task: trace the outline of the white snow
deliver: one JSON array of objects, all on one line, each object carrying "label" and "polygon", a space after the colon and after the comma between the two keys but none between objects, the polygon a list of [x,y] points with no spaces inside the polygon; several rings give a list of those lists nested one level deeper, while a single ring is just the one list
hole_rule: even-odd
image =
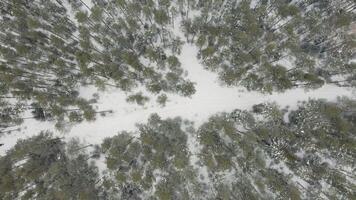
[{"label": "white snow", "polygon": [[241,109],[250,109],[252,105],[265,102],[275,102],[283,107],[288,106],[292,108],[297,106],[298,101],[308,100],[310,98],[321,98],[335,101],[337,96],[344,96],[355,97],[355,92],[350,89],[328,85],[316,90],[306,91],[303,89],[296,89],[287,91],[283,93],[275,93],[271,95],[245,91],[243,88],[230,87],[221,86],[217,79],[217,75],[212,72],[206,71],[196,58],[197,50],[192,44],[185,44],[179,57],[183,68],[188,71],[188,78],[196,83],[196,88],[197,92],[190,98],[181,97],[176,95],[169,95],[169,101],[165,107],[161,107],[153,99],[144,107],[127,103],[126,100],[127,95],[123,92],[117,89],[110,88],[103,92],[96,91],[92,87],[83,88],[81,92],[82,96],[90,96],[95,92],[99,93],[100,98],[97,106],[99,110],[105,110],[112,109],[114,113],[105,117],[98,116],[96,121],[92,122],[85,122],[75,125],[66,133],[61,133],[54,129],[54,122],[40,122],[33,119],[27,119],[21,127],[21,132],[8,135],[0,138],[0,143],[4,143],[4,146],[0,147],[0,155],[13,146],[18,138],[24,138],[37,134],[42,130],[51,130],[57,134],[64,134],[67,138],[74,137],[78,137],[89,143],[96,144],[100,144],[103,139],[114,135],[123,130],[134,131],[136,123],[145,123],[149,116],[153,113],[158,113],[162,118],[179,116],[185,119],[191,120],[195,122],[195,126],[198,126],[205,121],[212,115],[218,112],[231,111],[236,108]]},{"label": "white snow", "polygon": [[[21,132],[14,132],[6,136],[0,137],[0,143],[5,145],[0,147],[0,156],[2,155],[16,143],[17,139],[29,137],[38,134],[40,131],[49,130],[56,134],[64,136],[68,139],[72,137],[77,137],[82,141],[93,144],[100,144],[104,138],[112,136],[123,130],[134,131],[137,123],[145,123],[150,115],[154,113],[158,114],[163,118],[179,116],[194,122],[196,127],[206,121],[210,116],[219,112],[229,112],[235,109],[250,109],[252,105],[267,102],[275,102],[283,107],[288,106],[293,109],[297,107],[298,101],[308,100],[310,98],[322,98],[330,100],[336,100],[337,96],[342,96],[355,97],[356,92],[350,89],[328,85],[316,90],[306,91],[303,89],[296,89],[270,95],[246,91],[242,88],[232,87],[227,87],[220,85],[216,74],[205,70],[196,57],[198,50],[193,44],[185,44],[182,49],[179,59],[182,64],[183,69],[188,72],[188,78],[192,81],[196,83],[196,93],[190,98],[181,97],[177,95],[169,95],[169,101],[164,108],[156,103],[154,97],[151,96],[151,101],[143,107],[141,106],[130,104],[126,102],[127,94],[115,88],[109,88],[105,91],[98,91],[92,86],[82,88],[80,92],[82,97],[91,98],[94,93],[98,93],[100,97],[97,106],[97,110],[113,110],[114,113],[104,117],[98,116],[96,121],[83,123],[74,125],[65,133],[57,131],[54,126],[54,122],[40,122],[33,119],[28,119],[20,126]],[[184,41],[184,34],[179,25],[182,19],[178,18],[174,21],[173,33]],[[92,6],[91,1],[87,0],[82,0],[90,7]],[[190,18],[198,13],[197,12],[189,12]],[[65,4],[71,14],[72,12],[69,5]]]}]

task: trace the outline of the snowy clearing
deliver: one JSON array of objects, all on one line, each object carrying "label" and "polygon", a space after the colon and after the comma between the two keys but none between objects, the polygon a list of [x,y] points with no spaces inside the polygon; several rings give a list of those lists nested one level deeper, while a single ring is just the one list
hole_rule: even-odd
[{"label": "snowy clearing", "polygon": [[[186,98],[175,95],[169,95],[169,101],[164,108],[158,105],[152,97],[148,104],[142,107],[134,104],[130,104],[126,102],[127,95],[123,92],[117,89],[108,88],[105,92],[99,92],[98,110],[113,110],[113,114],[104,117],[98,116],[96,121],[92,122],[83,122],[72,127],[66,133],[55,131],[54,122],[42,122],[31,119],[26,120],[20,127],[22,131],[11,133],[11,135],[3,136],[0,141],[5,144],[0,149],[1,156],[16,143],[17,139],[30,137],[37,134],[41,131],[49,130],[59,135],[63,135],[67,138],[78,137],[86,143],[96,144],[100,144],[104,138],[112,136],[123,130],[131,131],[135,130],[137,123],[145,123],[147,119],[151,114],[155,113],[159,114],[162,118],[175,117],[179,116],[185,119],[193,121],[197,127],[212,115],[219,112],[230,111],[234,109],[249,109],[255,104],[266,102],[275,102],[282,107],[288,106],[291,108],[295,108],[298,102],[312,98],[320,98],[330,100],[335,100],[339,96],[355,97],[355,91],[351,89],[328,85],[316,90],[305,91],[304,89],[296,89],[287,91],[283,93],[275,93],[271,95],[245,91],[243,88],[229,87],[222,86],[217,79],[217,75],[204,69],[196,57],[197,53],[197,49],[191,44],[185,44],[179,57],[183,68],[188,71],[188,78],[197,84],[195,86],[197,92],[190,98]],[[82,96],[90,96],[97,91],[93,88],[82,88]]]}]

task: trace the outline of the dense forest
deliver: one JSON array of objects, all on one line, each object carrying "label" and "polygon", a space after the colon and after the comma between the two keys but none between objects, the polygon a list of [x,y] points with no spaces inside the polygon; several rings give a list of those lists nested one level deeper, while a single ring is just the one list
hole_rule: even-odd
[{"label": "dense forest", "polygon": [[[0,170],[0,199],[52,199],[158,199],[162,200],[179,199],[293,199],[354,199],[356,187],[355,165],[356,149],[355,131],[356,127],[356,114],[349,109],[356,107],[356,101],[341,97],[337,103],[315,100],[301,103],[296,110],[281,109],[274,104],[261,104],[254,106],[252,110],[235,110],[230,113],[222,113],[215,115],[197,129],[193,129],[192,122],[180,118],[162,119],[154,113],[146,123],[138,125],[136,133],[122,132],[115,136],[105,139],[100,146],[85,145],[76,140],[64,141],[48,132],[44,132],[26,140],[20,140],[5,156],[0,158],[2,164]],[[95,163],[102,156],[108,169],[100,175]],[[189,147],[191,138],[195,138],[195,148]],[[285,116],[289,117],[286,123]]]},{"label": "dense forest", "polygon": [[[96,109],[100,96],[95,93],[90,99],[81,94],[81,88],[94,87],[98,92],[113,88],[125,92],[127,102],[142,106],[153,99],[164,108],[170,94],[191,99],[196,92],[196,83],[189,79],[187,70],[183,67],[179,58],[184,44],[194,45],[198,50],[197,58],[206,70],[216,73],[221,84],[227,87],[240,88],[265,94],[280,93],[295,89],[315,90],[326,85],[356,89],[356,0],[91,0],[0,0],[0,149],[2,136],[14,134],[27,118],[54,123],[58,130],[86,121],[93,121],[114,111]],[[273,102],[262,102],[248,109],[239,109],[217,113],[199,126],[183,117],[165,118],[153,113],[146,122],[139,122],[135,131],[121,131],[95,144],[87,144],[77,138],[68,139],[66,135],[58,136],[50,130],[40,132],[35,136],[20,140],[0,158],[0,199],[121,199],[125,200],[148,199],[154,200],[189,199],[233,200],[238,199],[356,199],[356,100],[352,97],[339,97],[334,101],[310,99],[288,109]]]}]

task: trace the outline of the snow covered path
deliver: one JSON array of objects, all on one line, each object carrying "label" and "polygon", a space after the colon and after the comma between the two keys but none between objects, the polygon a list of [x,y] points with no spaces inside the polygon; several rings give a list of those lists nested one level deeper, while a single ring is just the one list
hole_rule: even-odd
[{"label": "snow covered path", "polygon": [[[331,100],[335,100],[337,96],[344,96],[355,97],[355,92],[349,89],[332,86],[325,86],[317,90],[312,90],[308,92],[302,89],[291,90],[283,93],[276,93],[272,95],[266,95],[255,92],[244,92],[242,88],[231,88],[220,86],[217,80],[217,75],[211,72],[204,70],[203,67],[196,58],[197,50],[193,45],[185,44],[182,49],[182,53],[179,58],[183,68],[187,70],[189,79],[196,83],[196,94],[189,98],[180,97],[176,95],[169,95],[169,101],[164,108],[161,107],[156,103],[154,98],[144,107],[126,103],[126,94],[121,91],[114,89],[109,89],[104,92],[99,92],[100,97],[98,107],[99,110],[103,110],[112,109],[114,113],[105,117],[98,116],[97,120],[93,122],[84,122],[74,126],[67,133],[60,133],[54,129],[54,123],[50,122],[41,122],[30,119],[25,121],[19,133],[14,133],[0,138],[0,143],[4,143],[4,146],[0,147],[0,155],[13,146],[18,138],[25,138],[36,134],[43,130],[50,130],[58,134],[64,134],[67,138],[74,137],[78,137],[88,143],[99,144],[105,138],[117,134],[119,131],[126,130],[130,131],[135,130],[135,123],[145,123],[148,117],[153,113],[157,113],[162,117],[174,117],[179,116],[185,119],[194,121],[196,126],[200,125],[203,122],[210,116],[218,112],[231,111],[236,108],[243,109],[249,109],[252,105],[265,102],[276,102],[283,107],[288,105],[292,108],[296,106],[298,101],[306,100],[309,98],[322,98]],[[95,89],[87,88],[82,90],[82,95],[90,97]]]}]

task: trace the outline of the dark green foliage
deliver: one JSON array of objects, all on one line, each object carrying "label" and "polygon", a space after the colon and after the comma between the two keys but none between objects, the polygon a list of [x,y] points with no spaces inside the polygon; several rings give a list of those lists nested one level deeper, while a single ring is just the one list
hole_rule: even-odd
[{"label": "dark green foliage", "polygon": [[[283,91],[297,87],[317,88],[330,83],[343,87],[355,87],[356,67],[354,61],[355,33],[350,30],[355,19],[355,1],[308,0],[304,1],[276,0],[213,0],[144,0],[92,0],[92,8],[81,0],[20,0],[6,1],[0,0],[0,135],[11,132],[27,118],[22,113],[31,113],[33,118],[41,121],[54,120],[58,129],[65,129],[67,124],[95,120],[97,112],[104,115],[113,111],[95,111],[94,106],[96,99],[83,99],[79,91],[81,86],[94,85],[98,88],[116,87],[128,93],[127,101],[143,105],[150,100],[140,92],[132,94],[135,88],[143,86],[148,92],[157,95],[157,103],[164,107],[167,101],[167,92],[189,97],[195,93],[194,83],[188,80],[178,58],[183,43],[173,30],[179,15],[187,41],[195,44],[199,49],[198,57],[207,69],[218,73],[220,79],[227,84],[264,92]],[[252,111],[235,110],[230,113],[217,113],[195,131],[192,123],[178,118],[162,120],[158,115],[152,115],[146,124],[139,124],[137,132],[121,132],[117,135],[106,139],[88,155],[84,149],[93,145],[82,146],[78,140],[65,141],[45,132],[25,140],[21,140],[0,159],[0,199],[157,199],[161,200],[182,199],[355,199],[356,105],[353,99],[339,98],[337,102],[314,100],[300,103],[298,108],[289,112],[273,104],[264,103],[253,106]],[[92,158],[100,158],[103,153],[107,169],[102,177],[98,179],[98,170],[93,163],[87,162]]]},{"label": "dark green foliage", "polygon": [[168,100],[168,99],[167,95],[163,94],[157,97],[157,103],[163,107],[165,106]]},{"label": "dark green foliage", "polygon": [[[213,116],[196,131],[189,127],[182,129],[182,125],[187,123],[178,118],[174,119],[162,120],[156,115],[152,115],[146,124],[139,125],[139,132],[135,133],[124,132],[114,137],[106,139],[102,145],[109,171],[107,179],[120,185],[118,192],[129,199],[145,199],[152,195],[159,199],[291,199],[306,199],[318,197],[329,198],[353,198],[355,176],[351,170],[354,163],[356,142],[353,131],[356,127],[354,112],[356,101],[341,97],[337,102],[328,102],[321,100],[312,100],[301,103],[297,109],[290,112],[284,109],[280,109],[274,104],[260,104],[253,107],[253,112],[236,110],[231,113],[223,113]],[[187,136],[193,133],[200,147],[198,152],[187,147]],[[193,166],[190,161],[193,156],[193,150],[198,160]],[[116,188],[110,185],[106,187],[114,192]],[[204,170],[207,170],[207,175],[202,175]],[[151,193],[153,186],[155,193]]]},{"label": "dark green foliage", "polygon": [[297,87],[310,88],[319,88],[326,83],[330,83],[346,87],[355,87],[355,69],[353,61],[354,56],[353,51],[355,47],[355,34],[350,32],[352,28],[351,21],[355,20],[354,2],[336,1],[293,1],[273,0],[269,1],[259,0],[255,1],[247,0],[238,1],[234,0],[225,1],[198,1],[195,9],[202,12],[194,18],[184,20],[183,25],[187,39],[197,45],[200,49],[198,57],[208,69],[218,73],[221,80],[228,85],[243,86],[250,90],[256,90],[269,93],[276,91],[283,91]]},{"label": "dark green foliage", "polygon": [[[118,195],[125,199],[136,199],[141,195],[146,198],[151,197],[155,197],[162,200],[177,199],[188,199],[194,197],[194,188],[198,186],[196,181],[196,176],[189,162],[190,157],[187,145],[187,134],[182,127],[183,123],[180,118],[172,119],[162,120],[156,115],[152,115],[149,119],[147,124],[143,124],[139,125],[138,138],[131,136],[133,133],[124,132],[114,137],[105,139],[102,145],[102,148],[106,156],[106,163],[110,173],[109,179],[117,183],[121,191]],[[156,190],[154,194],[150,193],[155,186]],[[130,193],[125,192],[130,188]]]},{"label": "dark green foliage", "polygon": [[[195,91],[194,84],[184,77],[184,71],[175,55],[179,54],[182,43],[179,38],[172,34],[170,29],[173,24],[173,16],[169,16],[172,6],[170,1],[155,4],[152,0],[145,3],[138,1],[93,1],[92,9],[82,0],[69,1],[65,0],[1,1],[0,48],[0,94],[2,109],[7,110],[1,118],[1,129],[22,122],[19,115],[30,109],[35,119],[42,120],[54,120],[58,122],[57,127],[65,128],[66,124],[95,119],[96,112],[93,106],[93,100],[80,98],[79,90],[82,85],[94,85],[101,89],[108,87],[116,87],[129,92],[137,86],[145,86],[149,92],[156,94],[169,92],[187,96],[193,95]],[[136,103],[142,104],[149,99],[143,99]],[[69,8],[73,13],[68,13]]]},{"label": "dark green foliage", "polygon": [[[12,17],[2,21],[1,27],[2,33],[0,37],[1,45],[0,79],[2,84],[0,94],[3,101],[8,100],[17,104],[6,104],[13,110],[19,111],[19,113],[13,112],[10,118],[14,118],[18,115],[27,110],[31,110],[35,119],[42,120],[48,120],[67,121],[70,114],[68,107],[74,107],[78,108],[78,115],[82,116],[89,112],[95,112],[88,100],[80,99],[78,91],[79,82],[83,80],[83,76],[76,66],[74,59],[74,54],[78,49],[73,43],[72,38],[76,29],[74,24],[68,19],[66,9],[52,1],[44,1],[28,3],[24,1],[1,1],[1,7],[7,7],[6,12],[2,13],[1,18]],[[15,105],[22,105],[20,110]]]},{"label": "dark green foliage", "polygon": [[[230,114],[221,114],[213,117],[199,128],[198,133],[202,151],[200,156],[205,167],[206,165],[215,185],[212,186],[215,191],[216,198],[229,199],[251,199],[286,198],[297,199],[314,198],[316,194],[324,198],[347,199],[353,198],[355,186],[354,182],[356,178],[352,170],[356,149],[355,131],[356,125],[354,118],[355,101],[347,98],[340,98],[336,103],[319,100],[312,100],[302,103],[297,110],[288,113],[289,122],[284,121],[285,112],[272,104],[261,104],[254,106],[254,115],[244,111],[237,110]],[[322,185],[325,181],[328,185],[329,189]],[[236,176],[236,180],[231,178]]]},{"label": "dark green foliage", "polygon": [[0,180],[0,199],[15,199],[19,198],[24,199],[59,199],[100,199],[100,188],[96,186],[98,179],[98,170],[94,165],[88,163],[88,155],[79,151],[77,143],[68,144],[67,147],[76,149],[69,154],[66,150],[65,144],[61,138],[55,138],[49,133],[42,133],[37,136],[24,140],[19,140],[15,146],[7,152],[5,156],[0,158],[1,165],[0,170],[1,177]]},{"label": "dark green foliage", "polygon": [[[195,131],[192,123],[179,118],[162,120],[157,114],[151,116],[146,124],[139,124],[137,132],[122,132],[115,136],[104,140],[100,147],[95,145],[90,157],[84,149],[93,145],[82,146],[78,139],[64,143],[61,138],[54,138],[50,133],[42,133],[35,137],[20,141],[0,159],[0,198],[5,199],[13,199],[20,196],[25,199],[49,199],[158,199],[163,200],[180,199],[311,199],[319,197],[326,199],[353,199],[355,189],[355,177],[353,169],[356,149],[355,131],[356,127],[355,100],[340,97],[337,102],[328,102],[321,100],[312,100],[301,103],[297,109],[289,112],[279,108],[274,104],[260,104],[253,107],[253,112],[236,110],[231,113],[221,113],[212,117]],[[96,169],[93,164],[88,164],[89,158],[100,158],[103,153],[107,169],[99,181]]]},{"label": "dark green foliage", "polygon": [[140,93],[137,93],[133,95],[128,96],[126,100],[127,102],[131,103],[135,103],[142,106],[149,101],[149,98],[143,95],[142,92],[138,92]]},{"label": "dark green foliage", "polygon": [[[82,48],[86,49],[85,53],[91,58],[88,62],[94,64],[91,70],[103,77],[108,78],[114,81],[116,86],[124,90],[130,90],[138,84],[142,84],[151,92],[156,94],[162,92],[171,92],[178,93],[184,96],[191,96],[194,92],[189,91],[184,87],[192,83],[183,77],[183,69],[181,68],[178,60],[172,60],[180,51],[181,41],[171,31],[172,23],[173,19],[170,15],[169,11],[173,6],[170,1],[164,2],[158,1],[157,4],[152,1],[105,1],[100,2],[93,1],[93,7],[89,16],[83,10],[88,10],[87,5],[82,3],[81,8],[74,8],[79,25],[83,31],[79,36],[80,43]],[[170,81],[169,74],[174,74],[175,78],[174,81]]]}]

